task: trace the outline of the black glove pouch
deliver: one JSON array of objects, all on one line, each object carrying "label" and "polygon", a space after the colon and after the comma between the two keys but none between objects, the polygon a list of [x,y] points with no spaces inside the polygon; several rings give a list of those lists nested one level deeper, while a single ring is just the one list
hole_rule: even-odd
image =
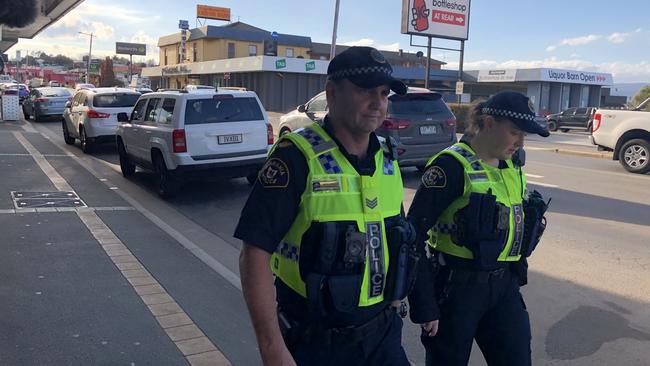
[{"label": "black glove pouch", "polygon": [[327,281],[333,307],[339,312],[353,312],[358,306],[359,298],[362,285],[363,275],[341,275],[337,276],[328,276]]}]

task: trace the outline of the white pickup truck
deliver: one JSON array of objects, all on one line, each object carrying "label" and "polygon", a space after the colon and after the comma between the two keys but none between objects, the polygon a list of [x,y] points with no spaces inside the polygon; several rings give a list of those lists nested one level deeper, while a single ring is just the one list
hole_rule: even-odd
[{"label": "white pickup truck", "polygon": [[617,110],[597,109],[594,114],[592,134],[590,138],[593,145],[597,145],[599,150],[613,151],[613,159],[618,160],[626,170],[635,173],[643,174],[650,171],[650,113],[646,109],[650,102],[650,97],[633,110]]}]

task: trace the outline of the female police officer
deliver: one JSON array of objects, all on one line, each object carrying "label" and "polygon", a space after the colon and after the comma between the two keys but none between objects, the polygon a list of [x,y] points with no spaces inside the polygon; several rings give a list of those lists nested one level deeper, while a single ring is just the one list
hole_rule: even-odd
[{"label": "female police officer", "polygon": [[409,212],[409,220],[415,223],[419,237],[427,240],[427,255],[431,261],[421,261],[415,288],[409,298],[411,306],[411,320],[422,325],[422,341],[426,350],[427,365],[467,365],[474,338],[477,342],[489,365],[527,365],[531,363],[529,318],[519,290],[524,271],[520,270],[536,241],[524,237],[523,206],[526,188],[520,162],[515,153],[522,148],[527,133],[535,133],[545,137],[550,134],[538,120],[527,97],[517,92],[503,91],[475,107],[466,130],[466,134],[461,141],[433,157],[427,167]]},{"label": "female police officer", "polygon": [[[326,90],[329,112],[322,124],[315,123],[281,138],[261,171],[234,234],[244,242],[240,262],[243,293],[248,305],[264,365],[386,365],[397,366],[409,364],[401,344],[401,321],[390,302],[403,297],[389,285],[398,261],[391,253],[391,233],[401,226],[402,181],[395,157],[373,132],[385,119],[390,90],[404,95],[407,86],[391,76],[392,68],[378,50],[368,47],[351,47],[336,56],[329,64]],[[275,294],[271,270],[275,275]]]}]

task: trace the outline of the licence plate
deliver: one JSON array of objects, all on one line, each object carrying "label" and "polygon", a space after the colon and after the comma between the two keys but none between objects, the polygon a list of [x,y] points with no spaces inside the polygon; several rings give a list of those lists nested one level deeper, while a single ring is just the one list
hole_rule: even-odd
[{"label": "licence plate", "polygon": [[229,144],[240,143],[243,141],[242,134],[234,134],[232,135],[219,135],[218,138],[218,143],[221,144]]},{"label": "licence plate", "polygon": [[426,135],[435,134],[436,132],[436,127],[435,125],[431,125],[429,126],[420,126],[420,134],[422,135]]}]

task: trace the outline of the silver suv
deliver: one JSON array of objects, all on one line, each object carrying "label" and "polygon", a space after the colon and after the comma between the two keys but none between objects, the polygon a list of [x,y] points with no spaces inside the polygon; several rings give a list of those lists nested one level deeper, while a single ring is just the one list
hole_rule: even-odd
[{"label": "silver suv", "polygon": [[116,139],[122,173],[126,177],[133,175],[137,166],[155,171],[157,193],[164,197],[172,195],[179,187],[181,178],[205,178],[209,177],[224,178],[247,177],[251,183],[255,178],[273,144],[273,131],[264,108],[253,91],[200,89],[196,90],[170,90],[144,94],[138,100],[130,116],[124,113],[117,116],[120,122]]}]

